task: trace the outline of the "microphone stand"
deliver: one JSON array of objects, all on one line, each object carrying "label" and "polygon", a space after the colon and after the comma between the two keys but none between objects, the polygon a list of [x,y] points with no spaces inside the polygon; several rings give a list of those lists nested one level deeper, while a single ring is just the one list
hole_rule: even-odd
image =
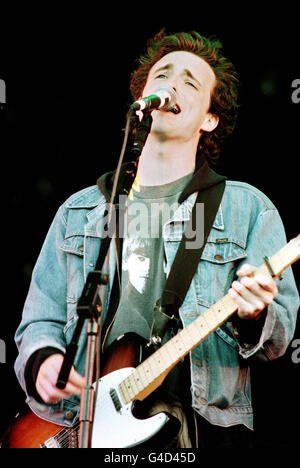
[{"label": "microphone stand", "polygon": [[139,125],[139,127],[136,138],[134,142],[132,147],[131,152],[136,158],[139,158],[144,146],[152,125],[152,117],[151,112],[147,111],[145,112],[144,113],[143,118]]},{"label": "microphone stand", "polygon": [[[93,382],[95,363],[95,358],[100,347],[102,312],[102,306],[105,302],[106,288],[108,281],[109,251],[111,238],[116,233],[120,232],[111,225],[111,216],[108,216],[108,235],[102,237],[98,259],[94,270],[89,273],[76,309],[78,316],[78,320],[71,341],[67,346],[65,355],[56,385],[60,389],[64,389],[68,381],[69,375],[75,359],[79,341],[85,321],[89,320],[87,327],[87,347],[85,376],[86,384],[81,396],[80,416],[79,448],[87,448],[91,447],[92,430],[96,398]],[[117,222],[115,228],[119,227],[119,219],[121,207],[116,198],[122,194],[128,195],[136,176],[139,158],[151,128],[152,122],[151,112],[145,112],[142,120],[139,125],[136,137],[130,153],[137,159],[130,163],[124,174],[120,174],[121,166],[125,152],[132,116],[134,112],[133,106],[128,113],[123,145],[115,175],[111,200],[109,209],[111,214],[113,207],[116,211],[116,218]],[[102,284],[101,299],[99,295],[99,289]],[[124,216],[125,209],[123,205],[122,210]],[[104,274],[102,271],[104,266]]]}]

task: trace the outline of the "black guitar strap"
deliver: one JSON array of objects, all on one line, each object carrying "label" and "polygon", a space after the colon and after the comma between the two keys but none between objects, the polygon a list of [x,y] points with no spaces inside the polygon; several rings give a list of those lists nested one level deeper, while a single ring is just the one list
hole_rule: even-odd
[{"label": "black guitar strap", "polygon": [[[179,199],[179,203],[182,203],[187,197],[193,193],[198,192],[197,198],[193,207],[190,219],[188,222],[170,271],[161,298],[154,306],[153,319],[150,338],[150,344],[155,346],[161,343],[167,329],[171,330],[171,333],[176,333],[180,322],[178,310],[183,302],[191,282],[199,263],[204,248],[224,193],[226,177],[217,174],[208,166],[207,162],[200,161],[195,174],[192,180],[184,190]],[[119,300],[119,291],[117,275],[115,275],[111,297],[115,299],[110,302],[108,313],[102,332],[104,336],[114,316]],[[122,253],[122,239],[119,237],[118,252],[120,262]],[[204,217],[202,211],[198,209],[201,203],[204,208]],[[103,183],[98,183],[100,189],[103,193]],[[202,222],[203,223],[199,225],[199,215]],[[113,176],[109,174],[105,178]],[[124,215],[122,209],[120,215]],[[199,234],[201,242],[199,246]],[[194,237],[190,236],[194,232]],[[117,228],[116,233],[120,232]],[[124,166],[125,170],[128,166]]]},{"label": "black guitar strap", "polygon": [[[161,299],[155,304],[153,317],[153,321],[149,345],[159,347],[164,340],[167,329],[168,331],[168,339],[177,332],[180,321],[178,310],[183,302],[197,268],[214,221],[225,189],[225,178],[214,173],[217,177],[216,183],[205,188],[199,191],[194,205],[192,210],[191,217],[187,225],[174,260],[163,291]],[[203,204],[204,210],[204,216],[201,216],[202,210],[199,210],[199,204]],[[199,215],[204,226],[201,224],[199,230]],[[194,238],[191,240],[191,233],[195,233]],[[199,235],[201,242],[199,246]]]}]

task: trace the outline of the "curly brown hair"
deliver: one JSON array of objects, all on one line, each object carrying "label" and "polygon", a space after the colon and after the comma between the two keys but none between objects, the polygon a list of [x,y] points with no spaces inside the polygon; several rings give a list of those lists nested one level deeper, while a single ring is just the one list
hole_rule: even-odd
[{"label": "curly brown hair", "polygon": [[142,95],[143,90],[146,84],[149,72],[153,65],[163,57],[169,53],[180,50],[193,53],[200,57],[208,63],[214,72],[216,79],[216,83],[211,95],[211,105],[209,111],[219,117],[219,123],[215,130],[211,132],[204,132],[199,142],[198,146],[197,155],[203,155],[208,162],[214,162],[218,159],[223,141],[233,131],[237,121],[238,99],[238,90],[239,82],[236,70],[233,64],[221,54],[223,45],[214,35],[207,38],[202,36],[197,31],[185,32],[181,32],[169,35],[165,35],[165,29],[163,29],[153,38],[148,40],[146,52],[138,60],[139,64],[137,69],[132,72],[130,82],[130,90],[134,100],[139,99]]}]

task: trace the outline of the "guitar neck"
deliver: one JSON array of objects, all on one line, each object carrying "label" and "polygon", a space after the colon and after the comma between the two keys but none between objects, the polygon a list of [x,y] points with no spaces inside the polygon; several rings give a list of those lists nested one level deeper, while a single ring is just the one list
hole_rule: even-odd
[{"label": "guitar neck", "polygon": [[[160,348],[136,368],[134,372],[119,384],[119,390],[124,403],[126,404],[137,399],[142,400],[152,393],[163,381],[172,368],[185,356],[236,312],[238,306],[228,294],[220,300]],[[273,256],[268,260],[275,277],[279,276],[283,270],[300,258],[300,235],[292,240]],[[267,265],[265,263],[254,272],[253,276],[262,275],[270,276],[270,271]]]},{"label": "guitar neck", "polygon": [[125,404],[137,399],[142,400],[152,393],[163,381],[172,368],[186,355],[203,340],[223,323],[236,311],[237,307],[229,295],[227,295],[167,342],[164,346],[160,348],[136,368],[134,372],[123,381],[119,386],[119,390]]}]

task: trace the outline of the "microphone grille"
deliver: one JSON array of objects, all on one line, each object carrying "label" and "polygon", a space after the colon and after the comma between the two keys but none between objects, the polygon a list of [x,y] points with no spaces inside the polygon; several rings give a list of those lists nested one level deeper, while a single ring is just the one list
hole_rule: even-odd
[{"label": "microphone grille", "polygon": [[172,109],[176,105],[177,101],[177,96],[175,90],[170,86],[164,86],[166,87],[162,87],[158,90],[157,90],[156,94],[158,94],[162,97],[166,99],[167,97],[167,102],[161,109],[167,111]]}]

